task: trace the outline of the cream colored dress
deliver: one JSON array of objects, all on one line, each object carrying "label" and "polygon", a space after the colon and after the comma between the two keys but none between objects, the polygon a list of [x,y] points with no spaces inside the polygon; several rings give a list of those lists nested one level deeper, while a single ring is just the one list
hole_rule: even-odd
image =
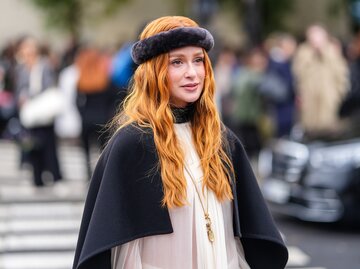
[{"label": "cream colored dress", "polygon": [[[219,202],[212,191],[205,192],[205,197],[208,192],[208,209],[212,224],[212,229],[215,236],[215,240],[212,244],[207,237],[206,223],[204,217],[204,213],[199,198],[189,174],[184,170],[187,182],[187,194],[188,204],[182,207],[169,210],[170,217],[174,232],[170,234],[158,235],[146,237],[134,240],[112,249],[112,269],[246,269],[250,268],[244,258],[244,254],[242,246],[239,239],[234,237],[233,229],[232,206],[230,201]],[[197,188],[202,196],[202,171],[199,158],[194,147],[191,136],[191,130],[190,123],[175,124],[176,134],[184,150],[186,166],[196,180]]]}]

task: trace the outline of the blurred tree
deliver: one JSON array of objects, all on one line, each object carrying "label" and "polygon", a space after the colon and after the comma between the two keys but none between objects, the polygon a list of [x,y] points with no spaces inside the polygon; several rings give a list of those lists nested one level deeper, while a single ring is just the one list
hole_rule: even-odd
[{"label": "blurred tree", "polygon": [[287,29],[284,18],[290,14],[293,10],[294,5],[294,1],[284,0],[219,0],[219,3],[232,5],[239,15],[243,19],[245,30],[248,34],[249,40],[249,46],[255,46],[261,44],[264,37],[275,30],[282,30],[286,31]]},{"label": "blurred tree", "polygon": [[81,26],[85,15],[87,10],[94,9],[94,5],[96,5],[97,14],[91,14],[100,17],[105,16],[114,13],[121,4],[129,0],[104,0],[100,1],[80,0],[30,0],[33,4],[45,12],[48,24],[50,27],[57,28],[69,33],[76,39],[80,38],[81,30]]},{"label": "blurred tree", "polygon": [[[248,35],[248,46],[255,46],[261,44],[264,38],[270,33],[277,31],[289,31],[286,24],[286,18],[291,17],[291,14],[295,14],[297,2],[302,0],[223,0],[218,0],[219,3],[229,5],[235,10],[236,10],[240,18],[242,18],[245,30]],[[328,18],[337,19],[344,10],[351,16],[353,29],[355,27],[360,28],[360,0],[328,0],[323,4]],[[312,12],[310,7],[309,12]]]},{"label": "blurred tree", "polygon": [[188,12],[189,0],[177,0],[173,2],[175,3],[175,8],[176,9],[179,15],[186,15]]}]

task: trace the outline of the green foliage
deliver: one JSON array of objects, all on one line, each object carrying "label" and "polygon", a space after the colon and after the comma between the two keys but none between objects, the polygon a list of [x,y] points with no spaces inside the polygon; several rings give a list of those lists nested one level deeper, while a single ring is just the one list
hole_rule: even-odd
[{"label": "green foliage", "polygon": [[[286,24],[287,19],[291,17],[296,11],[296,3],[303,0],[218,0],[220,4],[237,10],[238,16],[244,20],[246,19],[254,21],[254,25],[259,25],[259,28],[262,38],[275,31],[289,31]],[[360,2],[360,0],[327,0],[324,3],[324,7],[329,18],[337,19],[341,12],[350,12],[349,7],[349,3]],[[256,6],[257,12],[257,16],[249,17],[246,11],[246,7],[251,3]],[[311,7],[309,7],[309,12],[312,12]]]},{"label": "green foliage", "polygon": [[72,34],[73,36],[78,37],[80,33],[80,29],[85,15],[89,9],[91,9],[95,4],[98,11],[96,15],[99,17],[110,15],[117,10],[120,5],[128,1],[129,0],[104,0],[100,1],[92,0],[31,0],[31,2],[45,13],[47,21],[49,27],[51,27],[63,30]]},{"label": "green foliage", "polygon": [[263,33],[266,35],[276,30],[287,30],[286,25],[284,22],[284,18],[290,14],[293,11],[294,1],[284,0],[263,0],[261,13],[263,17]]},{"label": "green foliage", "polygon": [[[268,34],[274,31],[286,31],[287,29],[285,22],[285,18],[290,15],[290,17],[294,7],[294,0],[218,0],[221,5],[226,8],[230,8],[237,11],[238,16],[245,22],[251,21],[253,26],[257,26],[257,29],[252,28],[252,31],[256,31],[260,39],[265,37]],[[251,13],[250,14],[249,9],[252,9]],[[254,14],[254,9],[256,11]]]},{"label": "green foliage", "polygon": [[[183,15],[185,16],[189,14],[186,14],[186,12],[188,8],[187,6],[189,1],[185,0],[178,0],[174,1],[175,3],[175,7],[178,15]],[[167,0],[163,1],[166,2],[166,1]]]},{"label": "green foliage", "polygon": [[329,0],[329,2],[327,8],[327,12],[331,17],[336,16],[338,16],[341,11],[342,10],[345,8],[343,7],[347,5],[347,2],[342,0]]},{"label": "green foliage", "polygon": [[73,0],[55,0],[57,1],[49,0],[31,0],[34,4],[45,12],[49,28],[50,27],[58,28],[63,30],[68,31],[76,36],[77,36],[79,32],[80,22],[82,15],[82,11],[79,4],[79,1]]}]

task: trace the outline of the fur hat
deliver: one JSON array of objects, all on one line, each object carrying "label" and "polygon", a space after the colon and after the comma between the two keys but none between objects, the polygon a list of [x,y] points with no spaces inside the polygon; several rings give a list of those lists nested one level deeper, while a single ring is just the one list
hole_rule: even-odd
[{"label": "fur hat", "polygon": [[209,31],[203,28],[197,27],[180,27],[168,31],[164,31],[157,34],[136,42],[132,47],[132,58],[136,64],[141,64],[150,59],[159,55],[170,51],[177,48],[188,46],[198,46],[203,48],[208,52],[214,45],[214,41],[213,37]]}]

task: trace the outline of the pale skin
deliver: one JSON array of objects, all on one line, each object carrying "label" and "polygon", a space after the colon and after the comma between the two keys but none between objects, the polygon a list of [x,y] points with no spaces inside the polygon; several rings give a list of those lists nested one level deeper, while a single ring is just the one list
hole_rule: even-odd
[{"label": "pale skin", "polygon": [[204,53],[202,48],[193,46],[188,46],[172,50],[169,53],[169,57],[168,76],[170,85],[170,104],[176,107],[186,107],[190,103],[192,103],[198,100],[204,87],[205,72],[204,59]]}]

